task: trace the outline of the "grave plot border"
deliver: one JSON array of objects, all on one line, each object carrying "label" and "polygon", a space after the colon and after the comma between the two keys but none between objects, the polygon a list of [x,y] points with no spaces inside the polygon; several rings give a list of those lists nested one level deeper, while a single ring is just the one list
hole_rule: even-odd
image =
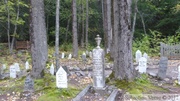
[{"label": "grave plot border", "polygon": [[160,49],[161,57],[167,57],[168,59],[173,60],[173,59],[176,60],[180,60],[180,43],[178,44],[166,44],[162,42],[160,42]]}]

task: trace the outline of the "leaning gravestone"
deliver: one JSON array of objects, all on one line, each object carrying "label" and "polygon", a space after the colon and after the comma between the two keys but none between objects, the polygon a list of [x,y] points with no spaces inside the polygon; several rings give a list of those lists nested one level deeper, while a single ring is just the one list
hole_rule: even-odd
[{"label": "leaning gravestone", "polygon": [[68,84],[67,83],[67,74],[65,70],[61,67],[60,67],[56,74],[56,84],[57,88],[67,88]]},{"label": "leaning gravestone", "polygon": [[16,71],[17,71],[15,66],[13,65],[11,65],[10,68],[10,78],[16,78]]},{"label": "leaning gravestone", "polygon": [[138,66],[140,74],[141,73],[146,73],[147,67],[147,59],[145,57],[141,57],[139,60],[139,66]]},{"label": "leaning gravestone", "polygon": [[178,67],[178,83],[180,86],[180,64]]},{"label": "leaning gravestone", "polygon": [[18,63],[14,63],[14,65],[16,69],[17,72],[20,72],[20,68]]},{"label": "leaning gravestone", "polygon": [[30,62],[26,61],[25,66],[26,70],[29,69],[29,63]]},{"label": "leaning gravestone", "polygon": [[161,57],[160,60],[159,65],[158,76],[157,74],[158,78],[163,79],[166,77],[167,66],[168,62],[168,58],[166,57]]},{"label": "leaning gravestone", "polygon": [[50,69],[50,74],[53,75],[54,75],[54,65],[52,63]]},{"label": "leaning gravestone", "polygon": [[34,90],[34,82],[30,75],[28,75],[25,80],[24,85],[24,91],[28,91],[33,92]]},{"label": "leaning gravestone", "polygon": [[136,59],[137,64],[138,63],[140,58],[142,57],[142,54],[140,50],[137,50],[136,53],[135,57]]},{"label": "leaning gravestone", "polygon": [[93,59],[92,57],[93,65],[93,87],[96,89],[103,89],[105,86],[105,78],[104,63],[104,50],[100,48],[101,37],[100,39],[99,35],[98,34],[96,39],[95,37],[95,39],[97,43],[97,47],[95,49],[94,48],[92,53],[93,55]]}]

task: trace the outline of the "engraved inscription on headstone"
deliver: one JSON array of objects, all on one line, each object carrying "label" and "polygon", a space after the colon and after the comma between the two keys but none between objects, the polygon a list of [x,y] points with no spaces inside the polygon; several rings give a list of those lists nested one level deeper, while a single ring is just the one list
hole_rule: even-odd
[{"label": "engraved inscription on headstone", "polygon": [[29,63],[30,62],[26,61],[25,66],[26,70],[29,69]]},{"label": "engraved inscription on headstone", "polygon": [[30,77],[32,76],[28,75],[25,80],[24,85],[24,91],[28,91],[33,92],[34,90],[34,80]]},{"label": "engraved inscription on headstone", "polygon": [[138,66],[140,74],[141,73],[146,73],[147,65],[147,59],[145,57],[141,57],[139,60],[139,66]]},{"label": "engraved inscription on headstone", "polygon": [[56,74],[56,86],[59,88],[67,88],[68,84],[67,83],[67,74],[65,70],[61,67],[60,67]]},{"label": "engraved inscription on headstone", "polygon": [[166,57],[162,57],[160,58],[159,67],[158,74],[158,78],[163,79],[166,77],[167,66],[168,62],[168,58]]},{"label": "engraved inscription on headstone", "polygon": [[136,56],[136,62],[138,63],[140,58],[142,57],[142,54],[140,50],[137,50],[136,53],[135,58]]},{"label": "engraved inscription on headstone", "polygon": [[50,74],[53,75],[54,75],[54,65],[52,63],[50,69]]},{"label": "engraved inscription on headstone", "polygon": [[10,78],[16,78],[16,67],[13,65],[11,65],[10,68]]},{"label": "engraved inscription on headstone", "polygon": [[93,56],[93,60],[92,58],[93,62],[93,87],[96,89],[103,89],[105,85],[105,81],[104,66],[104,50],[100,48],[100,45],[99,47],[101,39],[98,35],[96,39],[97,45],[98,46],[94,49],[93,50],[92,54]]}]

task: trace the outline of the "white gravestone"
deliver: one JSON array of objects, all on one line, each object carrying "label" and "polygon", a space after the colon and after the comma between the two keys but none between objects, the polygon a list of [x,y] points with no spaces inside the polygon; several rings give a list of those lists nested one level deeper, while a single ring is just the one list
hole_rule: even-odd
[{"label": "white gravestone", "polygon": [[71,59],[72,57],[71,53],[70,55],[69,53],[68,59]]},{"label": "white gravestone", "polygon": [[20,68],[18,63],[14,63],[14,65],[16,69],[17,72],[20,72]]},{"label": "white gravestone", "polygon": [[139,60],[142,56],[142,54],[140,50],[137,50],[136,53],[136,57],[135,55],[136,61],[138,64]]},{"label": "white gravestone", "polygon": [[50,69],[50,74],[53,75],[54,75],[54,65],[52,63]]},{"label": "white gravestone", "polygon": [[95,37],[97,43],[97,47],[95,49],[94,48],[92,53],[93,57],[92,59],[93,61],[93,87],[96,89],[103,89],[105,86],[105,78],[104,63],[104,50],[100,48],[100,45],[99,47],[101,39],[98,35],[96,39]]},{"label": "white gravestone", "polygon": [[82,59],[85,63],[86,59],[86,53],[84,51],[82,55]]},{"label": "white gravestone", "polygon": [[148,54],[146,53],[144,53],[143,56],[144,57],[148,60]]},{"label": "white gravestone", "polygon": [[61,67],[60,67],[56,74],[56,86],[59,88],[67,88],[68,84],[67,83],[67,74],[65,70]]},{"label": "white gravestone", "polygon": [[92,52],[90,50],[89,55],[89,57],[92,58]]},{"label": "white gravestone", "polygon": [[140,74],[141,73],[146,73],[147,65],[147,59],[145,57],[141,57],[139,60],[139,65],[138,66]]},{"label": "white gravestone", "polygon": [[180,64],[178,67],[178,83],[180,86]]},{"label": "white gravestone", "polygon": [[15,66],[13,65],[11,65],[10,68],[10,78],[16,78],[16,71],[17,71]]},{"label": "white gravestone", "polygon": [[65,55],[65,53],[62,53],[61,59],[62,58],[63,59]]},{"label": "white gravestone", "polygon": [[29,63],[30,62],[26,61],[25,66],[26,70],[29,69]]}]

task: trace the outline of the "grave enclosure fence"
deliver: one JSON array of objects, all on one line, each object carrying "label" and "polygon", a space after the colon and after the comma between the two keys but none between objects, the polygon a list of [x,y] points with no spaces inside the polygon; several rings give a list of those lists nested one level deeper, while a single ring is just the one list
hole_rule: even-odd
[{"label": "grave enclosure fence", "polygon": [[173,60],[179,60],[180,58],[180,43],[178,44],[166,44],[162,42],[161,41],[160,46],[161,57],[166,57],[171,60],[175,59]]}]

